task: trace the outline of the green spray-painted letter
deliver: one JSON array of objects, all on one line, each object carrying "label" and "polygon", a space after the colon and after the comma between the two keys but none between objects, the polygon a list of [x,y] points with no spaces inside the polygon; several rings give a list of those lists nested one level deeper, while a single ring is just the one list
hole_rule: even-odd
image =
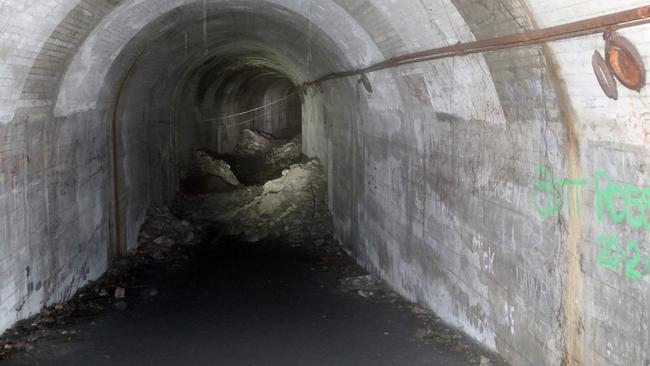
[{"label": "green spray-painted letter", "polygon": [[[537,168],[538,179],[535,186],[541,193],[534,201],[534,205],[535,209],[542,219],[546,219],[553,214],[559,212],[561,205],[561,196],[562,192],[555,189],[552,178],[551,180],[546,180],[548,175],[546,169],[542,166]],[[543,199],[544,203],[544,207],[540,204]]]},{"label": "green spray-painted letter", "polygon": [[[634,241],[630,241],[628,244],[628,249],[632,251],[634,255],[632,259],[628,261],[626,265],[626,269],[625,273],[628,279],[635,280],[641,279],[644,273],[638,270],[637,271],[637,266],[642,263],[642,259],[639,248],[638,242]],[[647,269],[647,258],[642,258],[645,259],[644,271]]]},{"label": "green spray-painted letter", "polygon": [[607,268],[613,269],[617,269],[624,260],[625,258],[625,251],[620,248],[619,243],[615,235],[608,236],[603,233],[598,240],[601,244],[601,249],[598,258],[598,263],[603,266]]}]

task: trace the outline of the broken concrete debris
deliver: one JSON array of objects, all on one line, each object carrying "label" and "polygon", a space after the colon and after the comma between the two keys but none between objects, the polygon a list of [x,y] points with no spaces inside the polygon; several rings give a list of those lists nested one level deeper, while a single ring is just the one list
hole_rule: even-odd
[{"label": "broken concrete debris", "polygon": [[227,224],[238,209],[253,201],[256,197],[262,193],[263,187],[253,186],[251,187],[244,187],[235,191],[226,193],[204,194],[182,194],[175,200],[173,210],[181,216],[193,222],[194,228],[200,223],[213,223],[222,226]]},{"label": "broken concrete debris", "polygon": [[194,226],[187,221],[178,218],[166,207],[150,207],[147,212],[147,216],[141,228],[138,241],[139,245],[136,251],[138,254],[160,259],[175,245],[190,244],[195,241]]},{"label": "broken concrete debris", "polygon": [[274,146],[265,156],[266,164],[272,166],[287,167],[301,159],[302,153],[302,135],[298,135],[286,143],[278,146]]},{"label": "broken concrete debris", "polygon": [[235,148],[236,153],[246,155],[261,155],[266,153],[270,151],[272,147],[272,141],[269,135],[266,135],[259,132],[248,129],[242,131],[240,140]]},{"label": "broken concrete debris", "polygon": [[139,240],[140,245],[148,241],[154,241],[157,245],[170,246],[174,243],[185,244],[192,242],[194,238],[193,225],[189,222],[178,218],[170,211],[168,207],[153,206],[147,210],[147,215],[143,224],[140,229]]},{"label": "broken concrete debris", "polygon": [[344,290],[350,292],[356,292],[360,297],[368,298],[374,295],[380,290],[380,283],[379,279],[375,276],[371,274],[357,276],[344,278],[340,280],[341,285]]},{"label": "broken concrete debris", "polygon": [[484,356],[481,356],[479,366],[490,366],[491,364],[491,363],[490,359]]},{"label": "broken concrete debris", "polygon": [[194,160],[195,166],[198,170],[199,174],[205,179],[213,176],[218,177],[226,183],[234,187],[236,187],[240,185],[239,181],[232,171],[228,163],[222,160],[215,159],[206,152],[200,150],[194,152]]},{"label": "broken concrete debris", "polygon": [[212,153],[207,150],[195,150],[192,155],[192,159],[190,168],[186,174],[183,182],[184,190],[196,193],[207,193],[231,191],[240,186],[240,182],[233,172],[230,165],[223,160],[216,158]]},{"label": "broken concrete debris", "polygon": [[[302,136],[298,135],[289,140],[270,139],[263,145],[268,146],[260,150],[264,152],[254,154],[250,151],[258,150],[255,146],[239,148],[242,152],[236,150],[233,154],[219,156],[229,163],[233,171],[240,181],[246,185],[261,185],[270,180],[278,178],[283,170],[288,169],[291,165],[303,162],[302,147]],[[258,135],[258,139],[265,139],[265,135]],[[245,141],[241,141],[240,146],[247,146]]]},{"label": "broken concrete debris", "polygon": [[299,164],[293,165],[282,173],[282,177],[268,182],[264,185],[262,193],[252,201],[239,209],[233,214],[228,231],[228,235],[239,236],[243,241],[253,242],[265,239],[284,238],[291,242],[299,242],[307,239],[312,240],[326,236],[331,232],[331,220],[326,201],[326,184],[322,166],[318,160],[313,160],[305,164]]}]

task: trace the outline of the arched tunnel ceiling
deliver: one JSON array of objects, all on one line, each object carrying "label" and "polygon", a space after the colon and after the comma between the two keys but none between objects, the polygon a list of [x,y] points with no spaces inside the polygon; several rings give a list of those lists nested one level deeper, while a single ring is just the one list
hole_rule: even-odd
[{"label": "arched tunnel ceiling", "polygon": [[265,60],[246,56],[236,57],[219,61],[208,62],[210,69],[197,76],[199,81],[195,95],[197,104],[204,108],[218,103],[219,99],[231,94],[235,97],[248,95],[252,97],[279,84],[290,84],[295,86],[287,75],[283,74],[279,66],[270,66]]},{"label": "arched tunnel ceiling", "polygon": [[[85,43],[72,62],[62,83],[56,109],[57,115],[64,115],[81,110],[95,107],[103,86],[106,76],[120,78],[125,74],[125,65],[146,65],[146,59],[166,60],[165,71],[174,77],[168,83],[183,83],[183,76],[193,75],[197,70],[210,70],[203,64],[211,59],[218,63],[229,59],[254,65],[258,59],[260,64],[277,70],[297,84],[328,72],[365,63],[378,56],[371,41],[347,13],[330,2],[306,7],[302,1],[268,1],[262,2],[222,1],[205,4],[199,1],[152,1],[123,3],[101,23]],[[327,20],[335,18],[340,23],[338,27],[330,27]],[[122,62],[114,63],[120,57]]]}]

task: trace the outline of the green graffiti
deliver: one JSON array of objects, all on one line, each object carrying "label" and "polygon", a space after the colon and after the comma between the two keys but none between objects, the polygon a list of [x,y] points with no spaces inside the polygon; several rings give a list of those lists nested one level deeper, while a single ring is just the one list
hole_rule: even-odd
[{"label": "green graffiti", "polygon": [[616,236],[602,234],[599,240],[601,245],[601,249],[598,256],[598,264],[610,270],[618,270],[624,264],[624,272],[626,277],[631,280],[640,280],[644,276],[650,273],[650,259],[642,256],[637,242],[633,240],[628,242],[627,250],[622,249]]},{"label": "green graffiti", "polygon": [[639,188],[629,184],[625,184],[624,189],[626,193],[627,197],[626,214],[626,220],[628,225],[633,228],[637,229],[645,226],[646,220],[645,208],[646,209],[642,196],[643,190]]},{"label": "green graffiti", "polygon": [[[545,195],[540,197],[534,201],[535,209],[542,219],[546,219],[553,214],[559,212],[560,208],[560,201],[559,192],[555,190],[555,188],[551,182],[546,181],[547,177],[547,173],[545,167],[539,167],[537,172],[540,179],[536,181],[536,187],[541,193]],[[540,202],[543,198],[545,206],[541,206]]]},{"label": "green graffiti", "polygon": [[[609,222],[618,225],[623,223],[633,229],[644,229],[650,232],[650,216],[647,211],[650,206],[650,187],[641,188],[630,184],[612,181],[606,172],[596,172],[593,177],[595,197],[594,202],[598,222],[604,223],[607,216]],[[535,210],[543,220],[563,209],[573,187],[573,199],[575,204],[570,205],[569,213],[573,215],[572,207],[580,208],[580,188],[588,187],[588,181],[584,179],[549,179],[549,175],[544,167],[538,167],[536,171],[537,180],[535,186],[540,193],[533,203]],[[618,270],[622,268],[627,279],[634,280],[639,280],[650,273],[650,259],[642,255],[637,241],[629,241],[626,247],[621,247],[616,236],[602,234],[599,239],[600,249],[598,256],[598,265],[611,270]]]},{"label": "green graffiti", "polygon": [[[604,222],[607,216],[614,224],[625,224],[634,229],[644,229],[650,232],[650,219],[648,212],[650,205],[650,187],[641,188],[630,184],[624,184],[610,180],[608,173],[598,172],[593,177],[594,185],[596,214],[600,223]],[[572,212],[573,208],[579,209],[580,193],[580,188],[585,188],[589,185],[587,179],[549,179],[548,173],[544,167],[538,167],[536,171],[537,179],[534,187],[541,193],[533,202],[534,209],[541,218],[545,219],[561,211],[570,197],[575,204],[569,204],[569,213],[576,214],[580,211]]]},{"label": "green graffiti", "polygon": [[[648,273],[650,262],[647,258],[642,258],[640,252],[638,243],[635,241],[630,241],[628,245],[628,249],[632,251],[634,256],[626,265],[626,269],[625,273],[628,278],[636,280],[641,279],[643,275]],[[644,272],[639,271],[638,266],[643,263],[643,268]]]},{"label": "green graffiti", "polygon": [[[535,186],[541,195],[535,199],[533,203],[536,211],[541,218],[545,219],[559,212],[564,208],[567,197],[571,196],[571,191],[573,191],[573,202],[579,202],[580,192],[579,188],[587,187],[587,179],[549,179],[548,174],[545,168],[542,166],[537,168],[537,173],[538,179]],[[570,213],[574,206],[578,209],[579,204],[569,205]],[[572,186],[575,189],[571,190]]]},{"label": "green graffiti", "polygon": [[[611,182],[607,174],[602,172],[595,174],[594,178],[595,196],[595,203],[598,221],[603,222],[606,214],[614,224],[621,224],[624,222],[633,229],[643,228],[650,231],[650,222],[648,222],[647,210],[650,206],[650,187],[640,188],[630,184],[622,184],[615,182]],[[604,179],[605,185],[602,184]]]},{"label": "green graffiti", "polygon": [[626,254],[625,251],[620,248],[618,240],[614,235],[608,236],[602,234],[599,240],[601,244],[601,248],[600,252],[598,256],[598,263],[602,266],[610,269],[614,269],[618,268],[625,258]]},{"label": "green graffiti", "polygon": [[615,182],[610,184],[609,184],[605,191],[606,208],[609,215],[614,222],[614,223],[618,224],[622,223],[626,216],[625,208],[625,203],[623,206],[623,210],[622,208],[619,212],[616,207],[616,199],[618,195],[624,203],[625,201],[625,192],[622,186]]},{"label": "green graffiti", "polygon": [[0,173],[0,185],[4,185],[5,180],[5,176],[4,173]]},{"label": "green graffiti", "polygon": [[609,178],[607,174],[602,172],[597,172],[594,176],[595,201],[595,205],[598,221],[602,222],[604,218],[603,213],[603,207],[606,201],[604,191],[601,184],[601,179],[606,179],[608,185],[609,182]]},{"label": "green graffiti", "polygon": [[645,187],[642,194],[643,196],[643,212],[646,216],[645,224],[644,226],[646,230],[646,231],[650,231],[650,216],[647,215],[647,211],[650,206],[650,187]]}]

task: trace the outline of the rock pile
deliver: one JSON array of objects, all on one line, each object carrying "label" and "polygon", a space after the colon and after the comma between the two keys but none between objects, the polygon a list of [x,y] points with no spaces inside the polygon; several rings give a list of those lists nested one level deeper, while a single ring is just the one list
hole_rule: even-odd
[{"label": "rock pile", "polygon": [[238,188],[241,184],[233,172],[229,164],[223,160],[217,159],[208,150],[197,150],[193,152],[191,166],[183,183],[184,190],[196,193],[211,193],[232,191]]},{"label": "rock pile", "polygon": [[246,129],[242,132],[240,140],[234,150],[239,154],[248,155],[259,155],[267,153],[271,150],[273,145],[271,136],[255,131],[248,129]]},{"label": "rock pile", "polygon": [[277,166],[283,169],[299,161],[302,156],[302,135],[298,135],[287,143],[273,147],[265,156],[265,163],[270,166]]},{"label": "rock pile", "polygon": [[268,182],[263,187],[262,193],[252,201],[239,209],[232,216],[228,233],[245,241],[252,242],[268,239],[282,238],[292,242],[300,242],[304,240],[316,240],[321,239],[331,233],[331,218],[328,210],[326,198],[326,182],[322,165],[318,160],[313,160],[307,163],[293,165],[282,173],[282,177]]},{"label": "rock pile", "polygon": [[176,244],[190,244],[196,239],[193,226],[187,221],[179,219],[171,213],[167,207],[150,207],[147,212],[147,216],[140,230],[138,253],[144,255],[156,258],[161,258]]},{"label": "rock pile", "polygon": [[175,200],[173,208],[174,212],[195,224],[200,223],[210,222],[220,226],[227,225],[237,210],[253,201],[258,196],[262,193],[263,189],[261,186],[249,186],[232,192],[209,194],[182,194]]},{"label": "rock pile", "polygon": [[237,148],[233,154],[223,155],[221,158],[230,163],[234,172],[238,177],[241,182],[247,185],[261,185],[272,179],[276,179],[280,176],[282,171],[288,169],[291,165],[303,162],[302,147],[302,136],[298,135],[290,140],[280,140],[252,131],[246,130],[250,132],[244,134]]},{"label": "rock pile", "polygon": [[[298,164],[302,159],[302,136],[298,135],[286,142],[251,130],[245,130],[235,154],[218,157],[225,160],[214,159],[216,155],[205,150],[194,152],[197,169],[193,186],[203,188],[188,190],[174,202],[174,212],[190,221],[225,228],[224,233],[247,242],[281,238],[296,243],[305,240],[324,242],[324,237],[331,233],[331,222],[326,199],[327,191],[325,174],[319,161],[313,160]],[[236,189],[218,191],[205,188],[214,184],[205,181],[215,175]],[[233,170],[226,169],[228,165],[224,160],[230,162]],[[238,183],[243,182],[252,185],[244,186]],[[218,161],[221,168],[215,168]]]}]

